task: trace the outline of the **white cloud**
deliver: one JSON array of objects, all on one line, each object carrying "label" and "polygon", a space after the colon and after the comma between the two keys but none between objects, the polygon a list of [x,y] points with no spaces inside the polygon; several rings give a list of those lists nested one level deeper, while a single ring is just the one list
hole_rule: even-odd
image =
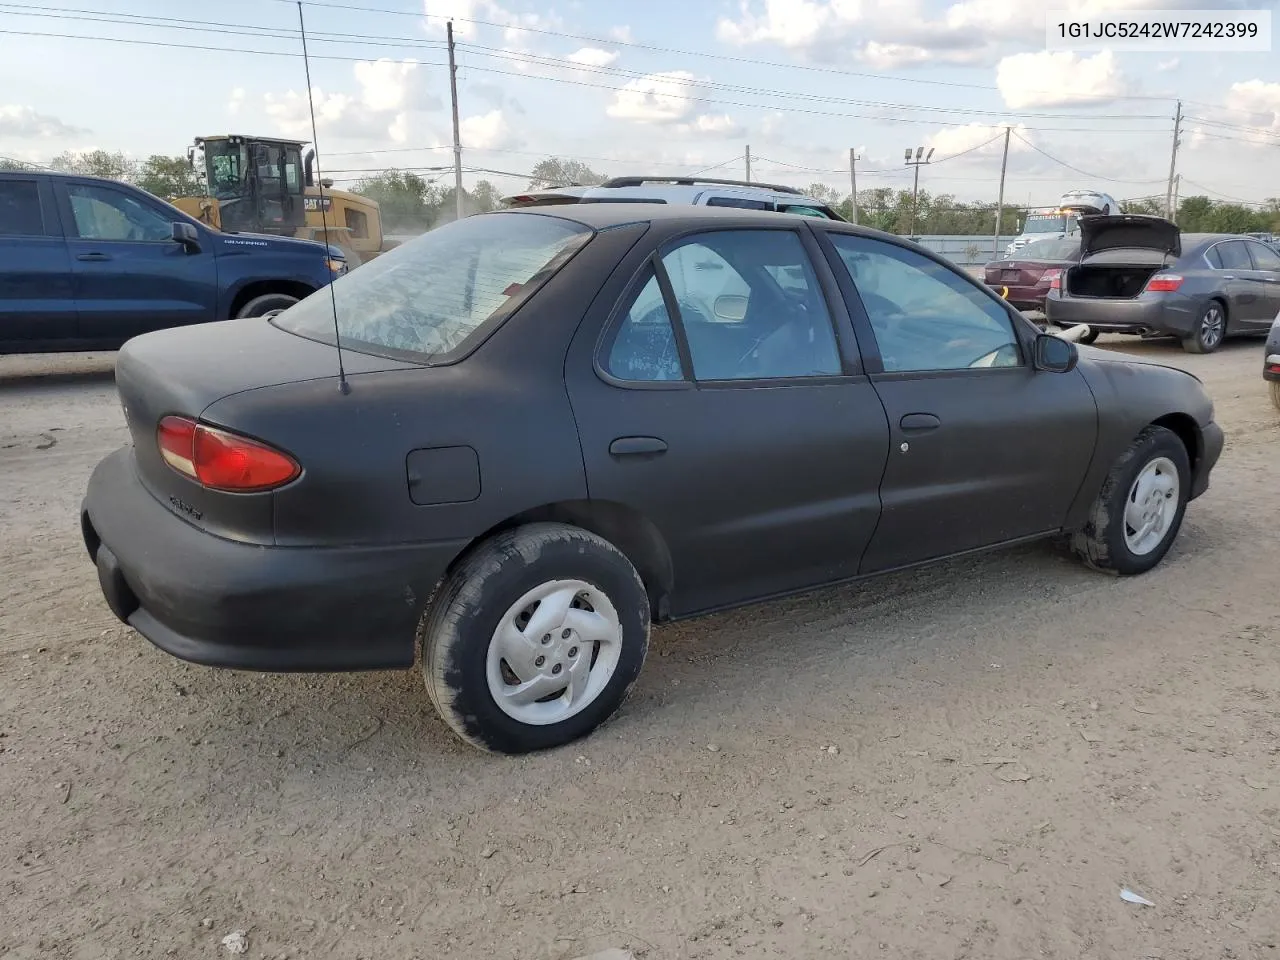
[{"label": "white cloud", "polygon": [[633,42],[633,34],[630,26],[626,25],[614,26],[609,31],[609,35],[611,39],[621,43],[629,43]]},{"label": "white cloud", "polygon": [[66,123],[55,117],[39,113],[31,106],[12,104],[0,105],[0,136],[18,139],[53,139],[74,136],[86,131]]},{"label": "white cloud", "polygon": [[[816,60],[839,62],[854,56],[880,70],[943,63],[968,65],[993,61],[1010,46],[1044,48],[1046,11],[1051,7],[1084,16],[1119,10],[1164,9],[1193,9],[1205,6],[1204,0],[1056,0],[1052,3],[1029,0],[960,0],[930,11],[921,0],[776,0],[741,0],[738,18],[720,17],[716,30],[719,40],[737,46],[772,44]],[[1245,0],[1226,0],[1233,5],[1246,6]]]},{"label": "white cloud", "polygon": [[727,114],[702,114],[697,116],[690,122],[686,124],[682,124],[677,128],[679,132],[706,137],[739,138],[745,135],[745,127]]},{"label": "white cloud", "polygon": [[[964,126],[944,128],[926,139],[926,146],[936,150],[936,160],[964,154],[963,160],[976,160],[988,168],[992,159],[999,161],[1004,151],[1003,137],[1005,126],[972,123]],[[1009,154],[1029,152],[1031,148],[1016,136],[1010,136]],[[1015,133],[1026,139],[1031,139],[1025,126],[1020,124],[1012,128]]]},{"label": "white cloud", "polygon": [[460,121],[460,136],[464,148],[479,150],[494,149],[505,149],[515,146],[517,142],[501,110],[493,110],[486,113],[464,118]]},{"label": "white cloud", "polygon": [[1170,72],[1177,69],[1181,62],[1179,57],[1174,57],[1169,59],[1158,62],[1155,69],[1159,72]]},{"label": "white cloud", "polygon": [[598,48],[584,47],[568,55],[565,59],[572,63],[582,66],[593,67],[606,67],[617,61],[619,54],[615,51],[607,51]]},{"label": "white cloud", "polygon": [[1069,51],[1041,51],[1037,53],[1020,53],[1002,59],[997,68],[997,85],[1006,105],[1012,109],[1031,107],[1097,104],[1123,97],[1129,90],[1129,85],[1110,50],[1086,58]]},{"label": "white cloud", "polygon": [[232,90],[227,105],[227,113],[234,116],[239,114],[243,106],[246,99],[246,90],[242,87],[237,87]]},{"label": "white cloud", "polygon": [[1243,125],[1265,128],[1280,133],[1280,83],[1268,82],[1257,79],[1232,84],[1225,98],[1225,105],[1235,116],[1231,117],[1232,122],[1239,122],[1241,117],[1248,117],[1243,120]]},{"label": "white cloud", "polygon": [[437,109],[441,106],[441,100],[428,92],[428,88],[424,79],[418,75],[419,63],[413,60],[398,61],[384,58],[373,61],[364,61],[356,63],[353,68],[354,76],[361,89],[361,101],[366,108],[375,112],[427,111]]},{"label": "white cloud", "polygon": [[609,117],[640,123],[675,123],[686,120],[695,114],[697,105],[693,97],[697,95],[697,76],[686,71],[670,71],[648,75],[631,81],[618,91],[606,111]]}]

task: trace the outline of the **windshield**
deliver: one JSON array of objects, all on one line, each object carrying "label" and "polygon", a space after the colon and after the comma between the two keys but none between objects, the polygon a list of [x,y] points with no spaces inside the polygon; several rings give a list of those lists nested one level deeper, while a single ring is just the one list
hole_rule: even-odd
[{"label": "windshield", "polygon": [[[422,235],[382,255],[334,281],[331,286],[343,349],[422,362],[445,357],[459,350],[476,332],[499,322],[539,288],[592,237],[594,231],[578,223],[539,214],[497,213],[464,218]],[[271,319],[281,329],[322,342],[334,344],[335,310],[328,288],[318,291]]]},{"label": "windshield", "polygon": [[1080,239],[1060,239],[1052,238],[1032,241],[1016,253],[1019,259],[1068,260],[1075,258],[1078,254],[1080,249]]},{"label": "windshield", "polygon": [[1065,233],[1067,228],[1067,218],[1063,216],[1032,216],[1027,218],[1023,233],[1027,234],[1046,233]]},{"label": "windshield", "polygon": [[218,199],[227,199],[239,197],[243,192],[242,184],[245,176],[245,159],[243,146],[224,139],[204,142],[208,188],[212,196]]}]

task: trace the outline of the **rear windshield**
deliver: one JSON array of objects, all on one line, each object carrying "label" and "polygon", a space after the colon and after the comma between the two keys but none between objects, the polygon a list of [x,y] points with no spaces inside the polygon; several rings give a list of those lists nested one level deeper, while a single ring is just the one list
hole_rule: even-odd
[{"label": "rear windshield", "polygon": [[1068,260],[1074,258],[1080,252],[1080,239],[1048,239],[1034,241],[1029,243],[1013,255],[1016,259]]},{"label": "rear windshield", "polygon": [[[461,351],[472,336],[499,323],[553,274],[594,235],[589,227],[558,218],[535,214],[502,213],[473,216],[438,228],[389,251],[334,281],[331,285],[342,349],[421,362],[446,359]],[[271,322],[285,331],[332,345],[335,339],[335,310],[328,288],[318,291],[274,317]]]}]

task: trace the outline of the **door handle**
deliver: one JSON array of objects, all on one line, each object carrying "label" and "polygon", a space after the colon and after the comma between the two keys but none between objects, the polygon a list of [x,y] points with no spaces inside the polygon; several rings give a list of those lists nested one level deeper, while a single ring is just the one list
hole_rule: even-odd
[{"label": "door handle", "polygon": [[1223,274],[1223,279],[1230,280],[1234,280],[1238,279],[1236,276],[1232,275],[1227,275]]},{"label": "door handle", "polygon": [[922,432],[937,429],[940,425],[940,420],[937,416],[926,413],[911,413],[903,416],[900,421],[900,426],[903,431],[914,432]]},{"label": "door handle", "polygon": [[644,436],[634,436],[615,439],[610,445],[609,450],[610,454],[616,456],[661,454],[668,449],[667,443],[660,438]]},{"label": "door handle", "polygon": [[78,261],[97,262],[107,261],[111,259],[109,255],[101,253],[89,253],[76,256]]}]

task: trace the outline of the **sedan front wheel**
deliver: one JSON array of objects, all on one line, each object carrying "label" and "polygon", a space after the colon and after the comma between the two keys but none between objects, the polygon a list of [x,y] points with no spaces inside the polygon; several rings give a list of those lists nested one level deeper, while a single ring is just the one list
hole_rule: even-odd
[{"label": "sedan front wheel", "polygon": [[463,739],[484,750],[514,754],[560,746],[586,735],[615,713],[637,678],[647,652],[650,630],[649,600],[643,584],[632,563],[613,544],[586,530],[562,524],[538,523],[503,532],[478,546],[443,582],[422,627],[424,678],[429,695],[444,721]]},{"label": "sedan front wheel", "polygon": [[1184,515],[1191,480],[1189,456],[1182,440],[1168,428],[1152,425],[1143,430],[1125,453],[1116,461],[1102,486],[1085,525],[1072,536],[1072,548],[1090,567],[1123,576],[1148,572],[1163,559],[1177,535]]}]

